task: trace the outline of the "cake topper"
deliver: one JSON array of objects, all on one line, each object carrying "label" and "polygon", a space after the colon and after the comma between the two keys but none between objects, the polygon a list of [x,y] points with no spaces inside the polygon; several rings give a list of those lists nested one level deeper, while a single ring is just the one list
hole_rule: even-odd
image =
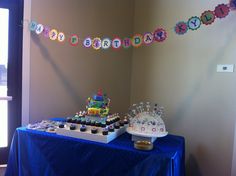
[{"label": "cake topper", "polygon": [[158,105],[159,104],[154,104],[152,107],[149,101],[145,103],[141,102],[138,104],[133,104],[131,108],[130,107],[129,112],[127,115],[129,119],[129,127],[127,128],[127,132],[131,134],[132,134],[132,140],[135,141],[143,140],[153,142],[158,137],[163,137],[167,135],[168,133],[166,130],[165,125],[162,119],[164,115],[164,109],[163,107]]},{"label": "cake topper", "polygon": [[101,89],[99,89],[97,93],[91,98],[90,96],[87,100],[87,115],[92,116],[97,116],[104,117],[108,115],[109,111],[110,100],[105,93],[104,95]]}]

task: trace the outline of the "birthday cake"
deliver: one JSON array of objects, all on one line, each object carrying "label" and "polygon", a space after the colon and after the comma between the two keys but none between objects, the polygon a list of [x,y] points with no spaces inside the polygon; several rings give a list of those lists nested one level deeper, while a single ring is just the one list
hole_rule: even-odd
[{"label": "birthday cake", "polygon": [[87,100],[86,110],[84,111],[77,112],[73,117],[69,117],[67,118],[67,122],[72,123],[82,124],[85,125],[94,125],[100,127],[106,127],[106,125],[110,125],[110,124],[115,122],[120,121],[120,119],[118,113],[114,114],[109,114],[109,110],[110,100],[105,93],[104,95],[101,90],[98,90],[97,94],[96,94],[91,98],[90,96]]},{"label": "birthday cake", "polygon": [[128,120],[126,119],[122,120],[117,112],[113,114],[109,113],[110,107],[110,100],[105,93],[104,95],[100,89],[94,96],[88,98],[87,100],[86,111],[81,111],[77,113],[73,116],[66,119],[66,123],[57,129],[56,133],[62,135],[79,138],[98,142],[107,143],[111,141],[117,137],[125,132],[128,125]]}]

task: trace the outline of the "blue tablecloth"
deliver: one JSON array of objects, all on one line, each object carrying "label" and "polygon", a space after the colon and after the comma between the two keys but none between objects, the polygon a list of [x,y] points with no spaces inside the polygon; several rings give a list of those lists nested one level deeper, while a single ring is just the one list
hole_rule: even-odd
[{"label": "blue tablecloth", "polygon": [[6,176],[155,176],[181,176],[185,175],[184,156],[185,152],[184,145],[184,138],[179,136],[169,135],[165,137],[157,139],[154,144],[154,149],[151,151],[142,151],[134,149],[130,134],[124,134],[108,144],[104,144],[85,140],[62,136],[55,134],[25,129],[23,127],[16,130],[12,141],[6,174]]}]

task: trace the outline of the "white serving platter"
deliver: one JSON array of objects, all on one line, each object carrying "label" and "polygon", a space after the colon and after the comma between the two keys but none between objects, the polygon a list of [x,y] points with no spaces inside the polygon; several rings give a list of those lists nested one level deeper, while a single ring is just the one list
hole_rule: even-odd
[{"label": "white serving platter", "polygon": [[108,135],[103,135],[102,132],[102,128],[100,127],[98,128],[98,132],[95,134],[91,133],[91,130],[92,126],[87,126],[87,128],[85,132],[81,132],[80,129],[81,125],[77,124],[76,126],[78,127],[74,130],[70,130],[69,125],[70,127],[69,122],[66,126],[65,124],[65,128],[57,128],[56,130],[56,134],[77,138],[93,141],[98,142],[104,143],[108,143],[116,138],[122,134],[126,132],[127,125],[123,126],[118,129],[114,129],[114,132],[108,132]]}]

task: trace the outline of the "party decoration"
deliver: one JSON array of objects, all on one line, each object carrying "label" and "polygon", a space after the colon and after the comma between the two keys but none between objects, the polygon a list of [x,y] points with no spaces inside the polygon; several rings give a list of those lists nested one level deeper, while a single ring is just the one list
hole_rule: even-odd
[{"label": "party decoration", "polygon": [[43,32],[44,28],[42,24],[37,24],[36,29],[35,30],[36,34],[41,34]]},{"label": "party decoration", "polygon": [[221,4],[217,6],[214,11],[216,17],[218,18],[222,18],[226,17],[229,13],[230,9],[229,6],[228,6],[225,4]]},{"label": "party decoration", "polygon": [[197,30],[201,25],[201,19],[199,17],[193,16],[195,17],[191,17],[188,21],[187,24],[189,29],[193,30]]},{"label": "party decoration", "polygon": [[98,37],[97,37],[93,39],[92,42],[92,46],[95,50],[99,50],[101,47],[101,39]]},{"label": "party decoration", "polygon": [[99,89],[96,95],[92,96],[94,97],[89,97],[87,100],[87,115],[94,116],[104,117],[108,115],[109,111],[110,100],[107,96],[106,93],[104,97],[103,93],[101,89]]},{"label": "party decoration", "polygon": [[58,33],[56,29],[52,29],[49,33],[49,38],[52,40],[56,40],[58,35]]},{"label": "party decoration", "polygon": [[153,142],[155,141],[157,137],[163,137],[167,135],[168,133],[166,130],[165,125],[162,119],[164,114],[164,108],[155,104],[151,105],[149,101],[145,103],[141,102],[138,104],[133,104],[133,106],[129,108],[129,112],[127,115],[129,119],[129,127],[127,128],[127,132],[131,134],[132,134],[132,140],[135,141],[146,141]]},{"label": "party decoration", "polygon": [[184,22],[178,22],[175,27],[174,29],[176,33],[177,34],[181,35],[185,34],[188,30],[188,25]]},{"label": "party decoration", "polygon": [[146,43],[144,44],[149,45],[153,42],[154,38],[153,34],[150,32],[146,32],[143,36],[143,43]]},{"label": "party decoration", "polygon": [[108,38],[104,38],[102,41],[101,47],[103,48],[101,49],[106,49],[110,48],[111,44],[111,40]]},{"label": "party decoration", "polygon": [[208,25],[213,23],[215,19],[215,16],[213,11],[208,10],[208,11],[203,12],[201,16],[201,20],[203,24]]},{"label": "party decoration", "polygon": [[[146,32],[143,34],[136,34],[132,36],[127,36],[122,39],[118,36],[111,40],[109,37],[102,37],[102,39],[96,36],[93,40],[90,36],[83,39],[81,45],[86,48],[92,48],[98,50],[101,48],[105,50],[110,48],[117,49],[122,47],[125,49],[130,48],[131,46],[135,47],[139,47],[143,44],[148,45],[152,44],[154,41],[158,42],[162,42],[166,40],[167,36],[167,31],[159,26],[154,32]],[[214,22],[216,18],[220,18],[220,19],[224,18],[229,15],[230,10],[236,10],[236,0],[229,0],[229,4],[219,4],[215,7],[214,11],[210,10],[207,10],[202,13],[200,17],[196,16],[190,17],[187,22],[182,21],[178,22],[175,26],[169,29],[174,29],[175,33],[179,35],[183,35],[183,34],[187,33],[188,29],[192,30],[196,30],[201,27],[202,23],[206,25],[210,25]],[[49,38],[52,40],[56,40],[59,42],[63,42],[67,38],[65,33],[59,32],[55,29],[36,22],[37,21],[30,21],[25,19],[21,22],[28,22],[29,30],[34,32],[38,35],[42,33],[45,38]],[[68,34],[69,42],[72,46],[77,46],[79,42],[79,37],[75,34]]]},{"label": "party decoration", "polygon": [[57,38],[59,42],[63,42],[65,39],[65,34],[63,32],[59,32],[58,34],[58,38]]},{"label": "party decoration", "polygon": [[66,121],[58,125],[59,128],[56,129],[56,133],[59,134],[93,141],[105,143],[108,143],[126,131],[126,129],[128,126],[128,122],[127,118],[122,118],[116,113],[111,115],[110,108],[110,98],[108,98],[107,94],[103,93],[100,88],[97,93],[92,96],[87,98],[86,105],[86,110],[77,112],[76,114],[70,117],[67,117]]},{"label": "party decoration", "polygon": [[86,48],[90,48],[92,45],[92,39],[90,37],[86,37],[83,42],[83,46]]},{"label": "party decoration", "polygon": [[132,43],[131,45],[131,39],[129,38],[124,38],[122,42],[122,44],[123,48],[127,49],[127,48],[131,47]]},{"label": "party decoration", "polygon": [[120,48],[122,43],[120,38],[117,37],[113,39],[112,42],[112,48],[115,49],[119,49]]},{"label": "party decoration", "polygon": [[29,124],[25,127],[28,129],[32,130],[43,131],[53,133],[55,133],[57,128],[58,128],[59,122],[55,121],[47,120],[42,120],[41,122],[37,122],[32,124]]},{"label": "party decoration", "polygon": [[142,45],[143,40],[143,36],[141,34],[137,34],[135,35],[134,35],[132,39],[132,43],[133,47],[137,47],[136,48]]},{"label": "party decoration", "polygon": [[33,21],[31,21],[29,25],[30,32],[31,31],[35,31],[37,27],[37,22]]},{"label": "party decoration", "polygon": [[73,46],[77,46],[79,41],[79,37],[75,34],[72,34],[69,40],[70,44]]},{"label": "party decoration", "polygon": [[49,38],[49,36],[50,28],[46,26],[44,26],[43,33],[43,34],[45,38]]},{"label": "party decoration", "polygon": [[231,10],[236,10],[236,0],[230,0],[229,6]]},{"label": "party decoration", "polygon": [[167,36],[167,32],[162,28],[157,28],[154,32],[153,36],[155,41],[160,42],[164,42],[162,41],[166,40]]}]

